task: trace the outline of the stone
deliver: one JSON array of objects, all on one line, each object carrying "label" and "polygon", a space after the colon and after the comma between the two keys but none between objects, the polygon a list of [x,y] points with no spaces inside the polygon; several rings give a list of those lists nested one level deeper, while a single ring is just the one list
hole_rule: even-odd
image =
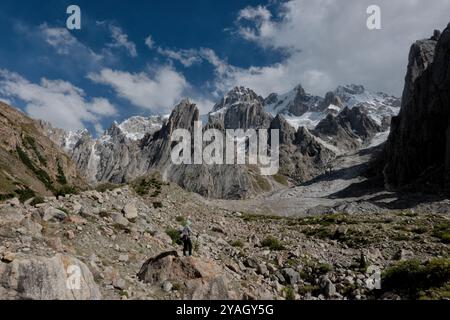
[{"label": "stone", "polygon": [[7,203],[11,205],[13,207],[20,207],[21,204],[18,198],[14,198],[7,201]]},{"label": "stone", "polygon": [[209,300],[222,299],[229,299],[230,297],[225,279],[223,270],[214,262],[208,259],[192,257],[180,257],[176,251],[164,252],[157,256],[149,259],[143,264],[138,274],[138,279],[146,283],[155,284],[162,286],[164,282],[169,281],[183,282],[187,289],[186,298],[194,300],[211,299]]},{"label": "stone", "polygon": [[67,218],[67,214],[63,211],[52,207],[49,207],[44,210],[43,219],[45,221],[49,221],[56,222],[61,221]]},{"label": "stone", "polygon": [[[98,300],[102,297],[99,289],[93,278],[92,274],[85,264],[72,256],[59,254],[51,258],[34,256],[18,257],[8,264],[0,263],[0,279],[2,279],[2,287],[7,288],[12,292],[17,299],[46,300]],[[0,291],[0,299],[5,299],[9,297],[2,295],[2,291]]]},{"label": "stone", "polygon": [[75,234],[72,230],[68,230],[67,232],[66,230],[66,236],[69,240],[73,240],[75,238]]},{"label": "stone", "polygon": [[265,276],[269,275],[269,272],[265,264],[263,263],[258,263],[257,267],[256,270],[257,268],[257,273],[261,274],[261,275]]},{"label": "stone", "polygon": [[124,206],[123,211],[124,214],[126,219],[131,220],[135,220],[138,216],[138,210],[137,210],[135,202],[130,202]]},{"label": "stone", "polygon": [[284,268],[283,270],[282,268],[282,273],[285,279],[287,284],[293,285],[297,284],[300,280],[300,275],[298,272],[291,268]]},{"label": "stone", "polygon": [[336,293],[336,288],[335,286],[329,278],[325,275],[326,276],[322,276],[319,280],[319,285],[324,295],[329,298],[334,296]]},{"label": "stone", "polygon": [[121,214],[117,212],[114,212],[111,216],[112,219],[114,223],[118,225],[123,227],[127,227],[129,225],[129,221]]},{"label": "stone", "polygon": [[16,257],[16,254],[12,252],[6,251],[8,252],[4,252],[1,256],[1,261],[5,263],[10,263],[14,261]]},{"label": "stone", "polygon": [[115,279],[112,284],[114,288],[121,290],[127,289],[126,288],[127,285],[126,282],[123,278],[118,277],[120,278]]},{"label": "stone", "polygon": [[129,257],[128,254],[120,254],[118,260],[121,262],[127,262],[129,261]]},{"label": "stone", "polygon": [[170,292],[172,290],[173,286],[171,282],[169,281],[165,281],[162,285],[163,290],[166,292]]}]

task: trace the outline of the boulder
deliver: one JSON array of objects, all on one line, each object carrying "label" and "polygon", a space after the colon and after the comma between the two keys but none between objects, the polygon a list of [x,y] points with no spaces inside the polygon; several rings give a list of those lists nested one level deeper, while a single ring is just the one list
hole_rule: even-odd
[{"label": "boulder", "polygon": [[130,202],[124,206],[123,211],[124,214],[126,219],[131,220],[135,220],[138,216],[138,211],[135,202]]},{"label": "boulder", "polygon": [[210,260],[193,257],[180,257],[176,251],[168,251],[147,260],[141,268],[138,274],[138,278],[143,282],[162,287],[165,282],[173,282],[184,283],[186,289],[184,293],[187,298],[195,300],[210,299],[230,299],[229,295],[227,285],[223,275],[223,271],[217,264]]},{"label": "boulder", "polygon": [[282,274],[288,284],[293,285],[297,284],[300,280],[300,275],[298,272],[291,268],[286,268],[282,270]]},{"label": "boulder", "polygon": [[46,221],[50,221],[54,222],[61,221],[67,218],[67,214],[63,211],[55,208],[53,207],[47,207],[44,211],[43,216],[43,220]]},{"label": "boulder", "polygon": [[92,274],[85,264],[72,256],[58,254],[52,258],[35,256],[29,257],[16,257],[11,263],[0,263],[0,299],[7,299],[11,298],[18,299],[45,300],[97,300],[101,299],[101,294],[99,289],[93,278]]}]

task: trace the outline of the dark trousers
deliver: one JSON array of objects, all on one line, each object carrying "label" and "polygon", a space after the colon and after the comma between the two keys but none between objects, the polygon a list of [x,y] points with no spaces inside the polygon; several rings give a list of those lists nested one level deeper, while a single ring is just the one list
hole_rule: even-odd
[{"label": "dark trousers", "polygon": [[189,239],[183,240],[184,245],[183,249],[183,253],[186,257],[187,255],[187,251],[190,257],[191,255],[192,257],[192,243],[191,239],[187,238]]}]

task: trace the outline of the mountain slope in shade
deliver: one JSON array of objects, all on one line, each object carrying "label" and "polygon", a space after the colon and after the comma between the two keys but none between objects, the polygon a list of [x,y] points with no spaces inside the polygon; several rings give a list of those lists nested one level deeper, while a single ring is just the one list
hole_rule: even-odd
[{"label": "mountain slope in shade", "polygon": [[78,173],[75,165],[68,155],[63,152],[58,146],[47,137],[40,123],[28,117],[16,109],[0,102],[0,196],[4,198],[19,196],[23,200],[37,194],[48,195],[59,192],[64,188],[72,186],[84,187],[85,183]]},{"label": "mountain slope in shade", "polygon": [[450,176],[450,111],[449,107],[450,99],[450,24],[441,35],[436,31],[431,38],[418,41],[411,46],[400,115],[392,119],[391,130],[385,149],[386,157],[383,171],[386,185],[391,188],[398,188],[417,183],[419,187],[428,191],[434,190],[433,186],[445,191],[448,195]]}]

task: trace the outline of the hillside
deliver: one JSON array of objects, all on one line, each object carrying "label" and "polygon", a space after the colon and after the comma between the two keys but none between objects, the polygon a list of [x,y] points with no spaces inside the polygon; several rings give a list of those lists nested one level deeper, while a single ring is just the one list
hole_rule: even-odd
[{"label": "hillside", "polygon": [[67,191],[73,187],[84,187],[85,183],[78,174],[75,166],[69,156],[59,149],[43,132],[38,122],[28,117],[19,111],[5,104],[0,102],[0,196],[3,200],[9,198],[18,197],[22,200],[26,200],[32,197],[35,193],[41,195],[51,195]]}]

